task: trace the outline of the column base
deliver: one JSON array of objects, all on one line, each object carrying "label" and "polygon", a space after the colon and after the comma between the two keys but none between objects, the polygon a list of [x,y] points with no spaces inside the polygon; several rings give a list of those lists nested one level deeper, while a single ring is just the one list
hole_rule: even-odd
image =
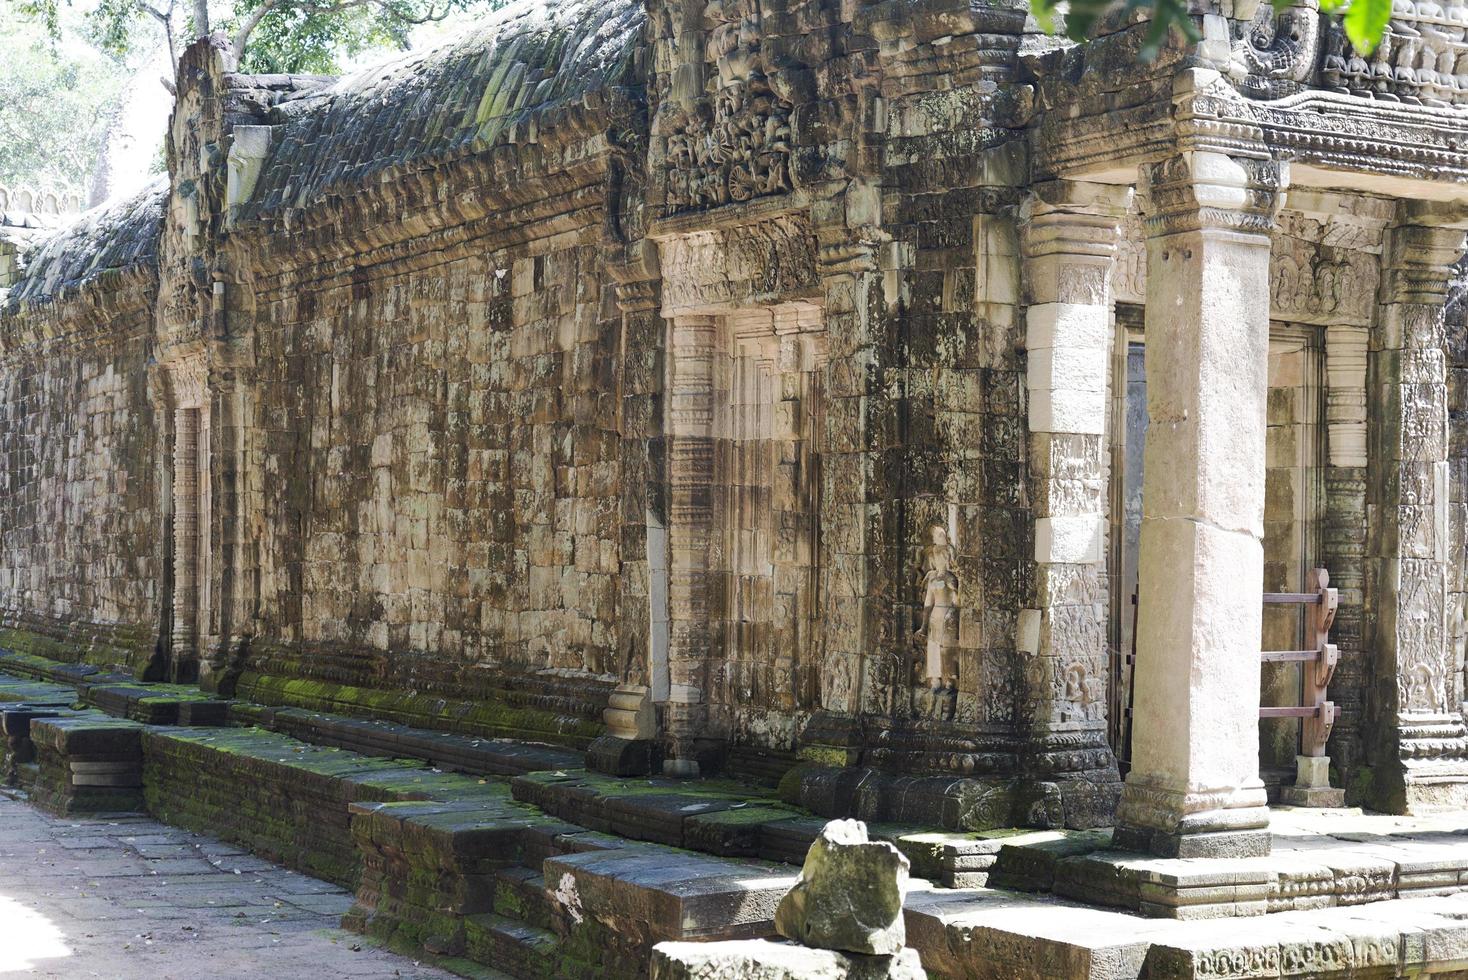
[{"label": "column base", "polygon": [[1268,830],[1225,831],[1196,833],[1179,833],[1133,827],[1116,827],[1113,836],[1113,847],[1119,850],[1143,853],[1169,858],[1245,858],[1269,856],[1273,840]]},{"label": "column base", "polygon": [[1207,790],[1179,790],[1156,778],[1148,780],[1134,771],[1123,787],[1114,839],[1117,848],[1171,858],[1235,858],[1267,856],[1271,849],[1267,796],[1262,783],[1256,778],[1251,783],[1238,787]]},{"label": "column base", "polygon": [[1279,798],[1283,805],[1317,808],[1337,808],[1345,806],[1345,794],[1343,789],[1332,788],[1329,783],[1329,757],[1299,755],[1297,759],[1297,773],[1295,785],[1280,788]]},{"label": "column base", "polygon": [[653,774],[659,770],[660,758],[655,741],[648,739],[629,739],[607,733],[595,739],[588,748],[586,754],[586,766],[589,770],[615,776],[641,776]]}]

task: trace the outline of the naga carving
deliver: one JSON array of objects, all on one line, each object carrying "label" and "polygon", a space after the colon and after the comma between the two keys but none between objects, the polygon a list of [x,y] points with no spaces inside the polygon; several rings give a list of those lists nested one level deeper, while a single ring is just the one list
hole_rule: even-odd
[{"label": "naga carving", "polygon": [[1308,83],[1315,69],[1319,54],[1320,17],[1317,0],[1304,0],[1277,13],[1271,4],[1263,4],[1253,21],[1244,27],[1242,37],[1235,43],[1232,73],[1240,92],[1248,97],[1258,99],[1277,99],[1302,90]]},{"label": "naga carving", "polygon": [[790,103],[777,97],[758,76],[730,84],[715,96],[711,114],[705,107],[675,127],[667,142],[667,205],[671,212],[699,210],[791,191]]}]

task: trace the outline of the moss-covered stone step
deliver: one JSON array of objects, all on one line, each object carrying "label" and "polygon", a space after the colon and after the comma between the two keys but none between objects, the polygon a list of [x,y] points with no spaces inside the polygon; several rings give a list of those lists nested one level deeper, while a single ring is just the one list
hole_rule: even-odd
[{"label": "moss-covered stone step", "polygon": [[69,663],[14,649],[8,646],[0,646],[0,670],[11,675],[40,680],[73,687],[102,676],[114,676],[119,680],[125,679],[125,675],[108,675],[99,667],[85,663]]},{"label": "moss-covered stone step", "polygon": [[362,872],[353,907],[343,924],[400,947],[419,947],[440,953],[463,954],[467,947],[466,918],[477,914],[515,912],[499,893],[501,870],[533,867],[541,854],[557,851],[556,838],[583,831],[513,800],[505,783],[485,783],[484,792],[471,799],[377,803],[359,802],[351,805],[352,835],[362,858]]},{"label": "moss-covered stone step", "polygon": [[32,719],[28,732],[35,748],[38,769],[31,791],[33,802],[50,812],[60,814],[141,812],[144,808],[142,739],[143,725],[113,718],[96,711],[79,711],[55,717]]},{"label": "moss-covered stone step", "polygon": [[300,708],[332,714],[381,720],[420,729],[446,731],[462,735],[553,743],[583,750],[605,729],[599,720],[540,707],[532,703],[511,703],[499,700],[462,700],[405,691],[387,690],[316,680],[246,672],[240,676],[234,691],[236,697],[265,705]]},{"label": "moss-covered stone step", "polygon": [[586,828],[631,839],[706,851],[717,854],[754,856],[759,853],[759,835],[762,825],[807,815],[739,784],[732,782],[610,777],[582,770],[531,773],[511,780],[514,797]]},{"label": "moss-covered stone step", "polygon": [[443,799],[472,806],[509,794],[485,780],[428,769],[414,762],[378,758],[329,747],[317,746],[280,734],[257,729],[194,729],[150,728],[144,734],[144,774],[148,808],[162,820],[227,839],[306,872],[351,888],[358,879],[361,857],[352,836],[352,803]]},{"label": "moss-covered stone step", "polygon": [[483,913],[467,917],[464,924],[464,954],[474,961],[491,965],[516,977],[528,978],[568,977],[562,967],[561,937],[551,931],[531,925],[523,921],[491,913]]},{"label": "moss-covered stone step", "polygon": [[41,681],[4,674],[0,674],[0,703],[25,703],[34,705],[69,706],[77,701],[75,690],[71,686]]},{"label": "moss-covered stone step", "polygon": [[519,866],[497,870],[494,875],[495,880],[493,905],[495,913],[523,922],[534,927],[553,931],[566,928],[558,906],[548,892],[543,875],[538,868]]},{"label": "moss-covered stone step", "polygon": [[369,755],[420,760],[428,765],[475,775],[515,776],[534,771],[580,769],[584,762],[583,752],[545,744],[474,736],[417,728],[387,721],[353,718],[294,708],[276,708],[235,704],[232,714],[265,728],[320,745],[338,747]]},{"label": "moss-covered stone step", "polygon": [[111,715],[153,725],[173,725],[180,723],[181,705],[193,703],[206,704],[215,703],[213,697],[196,689],[182,685],[143,683],[88,683],[80,685],[79,694],[84,701]]}]

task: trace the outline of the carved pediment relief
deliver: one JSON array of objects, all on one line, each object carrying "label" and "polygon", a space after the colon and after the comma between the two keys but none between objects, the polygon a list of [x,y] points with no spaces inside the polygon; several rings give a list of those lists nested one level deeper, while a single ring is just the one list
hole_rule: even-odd
[{"label": "carved pediment relief", "polygon": [[722,89],[709,104],[688,112],[667,137],[667,207],[672,214],[739,203],[792,190],[790,159],[790,103],[776,96],[758,77],[737,81]]}]

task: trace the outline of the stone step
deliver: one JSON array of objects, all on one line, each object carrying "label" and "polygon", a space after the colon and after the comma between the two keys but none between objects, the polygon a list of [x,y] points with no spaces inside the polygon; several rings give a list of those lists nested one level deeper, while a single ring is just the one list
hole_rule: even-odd
[{"label": "stone step", "polygon": [[25,703],[40,706],[70,707],[77,699],[75,689],[69,685],[34,680],[0,673],[0,703]]},{"label": "stone step", "polygon": [[805,843],[780,850],[782,854],[798,849],[800,861],[823,822],[739,784],[713,780],[696,782],[663,778],[617,778],[577,769],[530,773],[510,781],[515,798],[588,829],[621,837],[726,856],[764,856],[765,826],[799,818],[808,822],[794,832]]},{"label": "stone step", "polygon": [[789,869],[772,867],[766,863],[692,855],[654,846],[635,845],[552,857],[543,863],[543,876],[555,899],[572,920],[610,910],[636,924],[638,933],[648,946],[661,941],[757,938],[772,935],[774,911],[780,899],[793,886],[797,876]]},{"label": "stone step", "polygon": [[502,868],[495,872],[494,912],[507,918],[515,919],[540,929],[555,931],[560,922],[559,909],[547,890],[544,878],[540,871],[529,867]]},{"label": "stone step", "polygon": [[457,799],[465,805],[509,793],[501,786],[458,774],[435,772],[410,762],[378,758],[311,744],[284,735],[255,729],[185,729],[154,727],[144,734],[144,769],[148,808],[164,821],[219,836],[298,869],[351,888],[357,881],[361,857],[352,836],[350,807],[353,803]]},{"label": "stone step", "polygon": [[1419,898],[1238,919],[1230,917],[1205,920],[1147,919],[1128,912],[1078,906],[1049,897],[983,889],[975,891],[919,890],[908,896],[904,909],[908,944],[918,950],[930,976],[982,978],[1074,978],[1078,980],[1133,980],[1142,976],[1183,979],[1307,977],[1343,980],[1358,977],[1412,977],[1427,974],[1452,976],[1468,967],[1468,895]]},{"label": "stone step", "polygon": [[493,913],[483,913],[466,917],[464,932],[464,955],[476,962],[492,965],[496,969],[529,980],[567,975],[562,968],[561,937],[548,930],[514,919]]},{"label": "stone step", "polygon": [[515,776],[542,770],[579,769],[583,765],[584,753],[562,747],[507,739],[484,738],[416,728],[389,722],[356,718],[292,708],[273,708],[235,704],[233,714],[238,719],[318,745],[338,747],[369,755],[417,760],[431,766],[474,775]]},{"label": "stone step", "polygon": [[37,718],[29,722],[29,735],[36,752],[37,772],[30,798],[42,808],[60,815],[141,812],[144,808],[142,736],[145,730],[141,724],[112,718],[97,711],[70,711],[56,717]]},{"label": "stone step", "polygon": [[0,649],[0,669],[8,674],[73,687],[106,677],[119,682],[130,680],[126,675],[107,672],[96,666],[88,664],[71,664],[52,660],[32,654],[21,653],[10,649]]}]

